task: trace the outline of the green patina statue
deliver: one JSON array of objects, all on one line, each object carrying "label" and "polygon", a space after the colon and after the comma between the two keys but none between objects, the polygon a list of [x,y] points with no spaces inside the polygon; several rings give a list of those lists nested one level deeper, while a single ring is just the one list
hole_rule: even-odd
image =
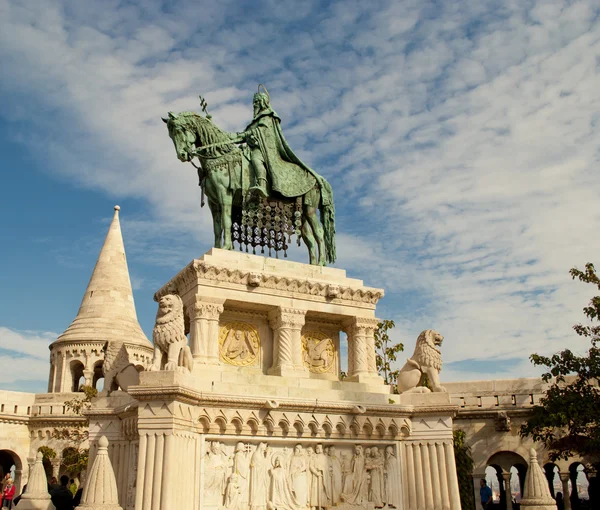
[{"label": "green patina statue", "polygon": [[262,85],[253,98],[254,118],[244,131],[239,133],[227,133],[215,125],[206,110],[206,102],[201,97],[201,104],[205,116],[194,112],[170,113],[164,119],[175,147],[178,159],[183,162],[193,162],[194,157],[199,159],[198,173],[202,190],[206,194],[213,218],[215,248],[233,249],[234,240],[240,243],[240,247],[265,248],[278,254],[280,250],[286,251],[292,234],[302,237],[309,250],[310,264],[323,265],[334,262],[336,257],[335,238],[335,211],[331,186],[325,179],[300,160],[289,147],[280,127],[281,119],[271,107],[269,94]]}]

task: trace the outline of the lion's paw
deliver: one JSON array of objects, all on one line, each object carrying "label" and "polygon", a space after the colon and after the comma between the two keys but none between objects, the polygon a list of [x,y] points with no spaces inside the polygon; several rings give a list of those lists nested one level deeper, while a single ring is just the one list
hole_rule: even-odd
[{"label": "lion's paw", "polygon": [[167,371],[176,371],[178,368],[178,366],[176,362],[166,362],[164,370]]},{"label": "lion's paw", "polygon": [[151,365],[147,370],[152,372],[155,371],[160,371],[160,366],[156,365]]}]

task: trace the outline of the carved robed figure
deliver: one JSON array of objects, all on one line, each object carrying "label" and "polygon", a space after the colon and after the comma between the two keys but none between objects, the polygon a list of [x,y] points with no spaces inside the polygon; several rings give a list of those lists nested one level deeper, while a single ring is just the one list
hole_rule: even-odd
[{"label": "carved robed figure", "polygon": [[[196,156],[201,164],[198,168],[201,186],[206,193],[213,218],[215,247],[233,250],[232,223],[233,216],[244,219],[250,227],[243,234],[247,243],[253,245],[257,237],[263,239],[262,244],[277,251],[282,237],[285,246],[285,234],[300,234],[308,248],[310,263],[321,266],[336,260],[335,235],[335,213],[332,188],[325,179],[298,158],[288,145],[280,126],[281,119],[271,107],[268,93],[264,90],[253,95],[254,118],[244,131],[239,133],[227,133],[214,124],[210,115],[205,116],[194,112],[170,113],[164,119],[175,147],[178,159],[183,162],[192,162]],[[268,214],[275,208],[277,214]],[[264,208],[255,207],[259,202]]]}]

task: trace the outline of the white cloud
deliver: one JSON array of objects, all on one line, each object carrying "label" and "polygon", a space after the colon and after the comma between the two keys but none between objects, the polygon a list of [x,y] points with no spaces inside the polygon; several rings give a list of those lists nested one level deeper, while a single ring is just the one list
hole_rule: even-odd
[{"label": "white cloud", "polygon": [[23,331],[16,331],[0,325],[0,385],[9,386],[19,381],[31,381],[37,383],[36,387],[39,391],[43,391],[47,383],[49,370],[49,354],[48,345],[57,338],[57,334],[49,332]]},{"label": "white cloud", "polygon": [[[265,81],[293,148],[334,183],[338,221],[339,266],[363,278],[367,285],[385,285],[388,296],[380,309],[399,324],[393,337],[404,341],[409,353],[420,330],[432,326],[447,336],[444,351],[446,360],[527,358],[531,351],[552,352],[568,344],[583,349],[569,327],[578,320],[591,290],[570,281],[567,268],[593,260],[600,251],[597,210],[600,85],[597,56],[600,50],[600,24],[594,1],[507,3],[473,1],[378,3],[341,2],[325,8],[306,3],[288,19],[286,5],[257,4],[252,13],[240,12],[227,2],[204,6],[200,13],[195,2],[177,2],[165,13],[157,3],[101,5],[53,2],[0,2],[0,58],[5,75],[0,89],[10,98],[3,114],[9,120],[31,123],[31,132],[14,134],[28,145],[33,132],[51,171],[113,195],[144,198],[150,203],[151,218],[132,220],[126,241],[130,250],[149,264],[180,267],[212,241],[209,210],[200,210],[194,169],[178,162],[159,116],[169,111],[195,109],[198,93],[205,95],[218,125],[240,131],[251,117],[250,101],[257,82]],[[517,369],[527,375],[535,372],[527,362]],[[137,275],[137,282],[153,279],[151,275]]]}]

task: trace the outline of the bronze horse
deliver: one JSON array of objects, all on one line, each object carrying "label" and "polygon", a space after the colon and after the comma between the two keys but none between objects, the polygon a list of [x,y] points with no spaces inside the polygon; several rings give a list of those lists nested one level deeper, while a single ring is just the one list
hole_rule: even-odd
[{"label": "bronze horse", "polygon": [[[162,118],[167,125],[170,137],[173,141],[178,159],[183,162],[191,162],[195,156],[200,161],[199,176],[213,217],[214,247],[232,250],[232,208],[242,208],[243,200],[251,186],[251,172],[249,151],[246,146],[238,147],[229,134],[214,124],[209,115],[205,116],[192,112],[183,112],[176,115],[169,111],[168,118]],[[310,264],[322,265],[335,262],[335,224],[333,204],[324,204],[323,191],[315,179],[315,186],[305,194],[299,197],[302,202],[301,235],[309,251]],[[297,197],[280,197],[275,194],[274,199],[282,201],[295,201]],[[330,188],[328,183],[321,177],[324,185]],[[317,208],[320,212],[320,220],[317,214]]]}]

